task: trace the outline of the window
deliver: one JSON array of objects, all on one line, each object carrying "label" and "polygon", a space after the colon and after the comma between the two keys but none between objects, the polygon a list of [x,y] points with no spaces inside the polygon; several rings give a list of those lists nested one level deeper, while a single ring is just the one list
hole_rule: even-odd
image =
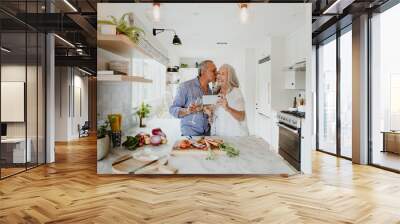
[{"label": "window", "polygon": [[[45,49],[46,41],[45,34],[40,32],[21,23],[3,12],[0,12],[0,17],[10,23],[0,23],[0,84],[1,99],[16,99],[21,101],[21,104],[11,100],[1,100],[0,108],[1,114],[6,114],[7,116],[2,117],[0,122],[2,127],[2,138],[5,138],[6,143],[0,144],[0,179],[4,178],[37,166],[44,163],[46,158],[45,151],[45,62],[46,54]],[[24,13],[41,13],[40,6],[44,1],[27,2],[18,2],[19,15],[24,17]],[[13,104],[18,104],[17,111],[9,110]],[[4,6],[10,4],[16,5],[10,1],[10,3],[4,3]],[[17,114],[22,116],[12,116]],[[3,0],[0,4],[3,6]]]},{"label": "window", "polygon": [[352,158],[352,34],[351,29],[340,36],[340,123],[340,154],[345,157]]},{"label": "window", "polygon": [[132,88],[133,102],[133,107],[137,107],[143,102],[151,104],[160,104],[164,97],[165,88],[166,84],[166,68],[164,65],[153,59],[134,59],[133,66],[134,73],[137,72],[136,74],[143,74],[143,77],[153,81],[150,83],[134,83]]},{"label": "window", "polygon": [[319,150],[325,151],[331,153],[336,153],[336,109],[336,47],[336,38],[324,44],[319,46],[318,51],[318,61],[319,65],[318,76],[318,144],[317,146]]},{"label": "window", "polygon": [[398,27],[400,19],[400,3],[382,13],[374,15],[371,20],[372,48],[372,62],[371,81],[370,85],[371,89],[370,106],[370,135],[372,143],[370,152],[371,162],[376,165],[396,170],[400,170],[400,79],[400,65],[399,61],[400,43],[400,33]]}]

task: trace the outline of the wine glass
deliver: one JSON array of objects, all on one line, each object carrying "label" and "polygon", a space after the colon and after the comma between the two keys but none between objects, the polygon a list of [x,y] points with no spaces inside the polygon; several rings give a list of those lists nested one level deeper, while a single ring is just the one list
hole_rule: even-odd
[{"label": "wine glass", "polygon": [[191,123],[194,124],[196,124],[195,120],[196,116],[197,113],[201,110],[203,105],[202,104],[202,99],[201,97],[197,97],[196,99],[195,97],[194,104],[197,107],[195,108],[200,107],[200,109],[199,110],[195,110],[197,111],[193,113],[195,114],[193,115]]},{"label": "wine glass", "polygon": [[213,123],[213,128],[214,130],[213,135],[216,135],[217,127],[218,124],[217,123],[218,113],[216,113],[216,110],[213,115],[213,119],[212,117]]}]

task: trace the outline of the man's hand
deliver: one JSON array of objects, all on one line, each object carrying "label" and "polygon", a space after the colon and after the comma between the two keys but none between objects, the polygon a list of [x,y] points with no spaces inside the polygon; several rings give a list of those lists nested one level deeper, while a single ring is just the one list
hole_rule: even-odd
[{"label": "man's hand", "polygon": [[186,116],[190,114],[202,111],[202,109],[201,105],[198,105],[193,103],[191,104],[190,104],[188,108],[184,108],[180,110],[179,115],[182,116]]},{"label": "man's hand", "polygon": [[199,106],[194,103],[191,103],[187,109],[188,113],[189,114],[194,113],[199,111]]}]

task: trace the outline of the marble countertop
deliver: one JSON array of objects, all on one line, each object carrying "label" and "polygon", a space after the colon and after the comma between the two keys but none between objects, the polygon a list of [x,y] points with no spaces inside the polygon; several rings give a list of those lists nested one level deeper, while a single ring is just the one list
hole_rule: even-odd
[{"label": "marble countertop", "polygon": [[123,147],[113,148],[106,158],[98,162],[97,167],[98,174],[112,174],[112,163],[119,158],[124,155],[139,153],[143,152],[161,157],[166,156],[168,159],[168,164],[177,169],[177,174],[286,174],[291,175],[297,173],[295,169],[279,155],[275,152],[269,149],[269,145],[261,138],[254,136],[230,137],[218,136],[218,138],[240,150],[240,155],[236,157],[231,158],[224,154],[219,154],[212,160],[206,160],[207,154],[190,154],[170,155],[173,145],[178,140],[186,137],[180,136],[179,125],[179,120],[173,119],[155,119],[148,123],[148,127],[143,129],[138,129],[133,135],[142,131],[150,133],[152,128],[159,127],[166,133],[168,139],[168,143],[160,146],[143,146],[134,151],[125,150]]}]

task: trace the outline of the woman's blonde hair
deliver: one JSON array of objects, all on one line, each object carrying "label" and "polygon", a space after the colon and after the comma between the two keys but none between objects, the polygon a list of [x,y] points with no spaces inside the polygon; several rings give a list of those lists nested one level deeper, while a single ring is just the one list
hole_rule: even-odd
[{"label": "woman's blonde hair", "polygon": [[239,81],[237,77],[235,69],[231,65],[227,64],[223,64],[220,68],[220,70],[222,69],[226,69],[228,73],[228,81],[227,79],[228,90],[231,91],[233,87],[239,88]]}]

